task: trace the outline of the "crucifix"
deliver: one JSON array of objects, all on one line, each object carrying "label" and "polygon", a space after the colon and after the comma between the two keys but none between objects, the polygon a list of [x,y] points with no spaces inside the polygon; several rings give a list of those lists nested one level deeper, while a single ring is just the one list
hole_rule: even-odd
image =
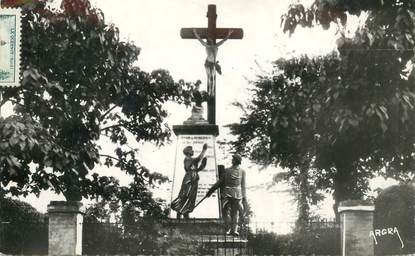
[{"label": "crucifix", "polygon": [[[207,102],[208,108],[207,112],[209,124],[216,124],[216,71],[221,75],[221,70],[217,60],[216,59],[218,47],[228,39],[243,39],[243,30],[240,28],[216,28],[216,22],[217,16],[216,9],[216,5],[208,5],[208,13],[207,11],[208,24],[208,28],[181,28],[180,34],[183,39],[198,39],[206,49],[207,55],[205,63],[205,67],[207,75],[207,85],[208,97]],[[222,39],[220,42],[216,43],[216,39]],[[206,42],[202,40],[206,38]]]}]

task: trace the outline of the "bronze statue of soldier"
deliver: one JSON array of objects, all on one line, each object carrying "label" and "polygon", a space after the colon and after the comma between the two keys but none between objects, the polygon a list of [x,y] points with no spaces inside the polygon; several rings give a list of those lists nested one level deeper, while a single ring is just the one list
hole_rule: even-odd
[{"label": "bronze statue of soldier", "polygon": [[239,237],[238,226],[238,219],[244,211],[244,205],[246,205],[246,196],[245,171],[239,167],[241,163],[242,159],[238,154],[234,154],[232,158],[232,166],[226,169],[219,179],[208,191],[206,196],[209,197],[217,188],[221,187],[222,206],[226,229],[226,234],[234,235]]}]

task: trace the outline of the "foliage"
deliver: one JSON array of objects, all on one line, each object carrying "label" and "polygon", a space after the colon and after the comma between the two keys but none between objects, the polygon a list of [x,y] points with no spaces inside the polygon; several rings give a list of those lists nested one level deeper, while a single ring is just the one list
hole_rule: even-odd
[{"label": "foliage", "polygon": [[[112,211],[118,207],[111,209],[104,203],[100,202],[86,209],[86,215],[84,219],[83,234],[83,240],[84,252],[87,254],[129,254],[134,255],[138,254],[143,255],[197,255],[202,248],[196,243],[191,238],[188,234],[168,225],[167,215],[159,216],[144,216],[141,207],[135,207],[131,204],[124,204],[118,212]],[[110,221],[115,218],[115,222]]]},{"label": "foliage", "polygon": [[274,233],[267,233],[267,232],[255,234],[248,237],[248,247],[252,249],[254,255],[338,255],[340,251],[340,234],[339,229],[333,229],[310,230],[309,232],[302,232],[284,235],[278,235]]},{"label": "foliage", "polygon": [[116,180],[111,182],[105,177],[93,176],[107,189],[101,193],[101,199],[94,204],[89,206],[85,211],[83,231],[84,237],[84,251],[89,254],[116,254],[123,253],[138,254],[151,253],[150,251],[160,247],[157,243],[160,236],[160,226],[154,225],[156,219],[163,219],[168,217],[163,209],[163,201],[153,198],[152,193],[140,184],[132,183],[127,186],[119,186]]},{"label": "foliage", "polygon": [[45,216],[39,212],[29,204],[21,201],[9,198],[0,197],[0,252],[8,254],[43,254],[47,253],[48,239],[48,228]]},{"label": "foliage", "polygon": [[332,1],[318,0],[308,9],[301,5],[293,5],[282,19],[284,30],[293,32],[298,25],[309,27],[319,23],[325,28],[334,21],[340,26],[346,22],[347,15],[356,14],[366,11],[368,17],[364,25],[358,29],[352,38],[348,38],[342,33],[337,41],[338,53],[316,58],[301,57],[288,60],[276,60],[272,75],[259,77],[254,83],[253,98],[248,106],[248,111],[239,124],[231,126],[233,134],[238,135],[238,139],[234,144],[235,148],[250,155],[251,159],[263,164],[277,164],[290,169],[289,177],[297,177],[301,166],[309,162],[308,170],[317,188],[332,191],[336,202],[335,209],[339,202],[348,199],[361,199],[368,189],[368,179],[378,174],[404,181],[413,178],[415,145],[415,91],[414,82],[415,74],[412,70],[412,62],[415,36],[414,23],[414,10],[410,1]]},{"label": "foliage", "polygon": [[[149,141],[161,145],[167,141],[171,132],[165,121],[167,110],[162,106],[168,101],[189,104],[192,93],[189,89],[192,85],[183,81],[175,82],[166,70],[156,70],[148,73],[133,65],[139,57],[140,49],[131,43],[120,41],[118,28],[105,22],[103,13],[99,10],[92,8],[88,0],[63,0],[60,10],[50,9],[43,0],[17,2],[13,1],[3,1],[4,6],[23,4],[22,39],[22,78],[20,87],[2,89],[4,98],[0,105],[10,102],[14,104],[16,115],[0,120],[0,182],[7,188],[7,192],[17,195],[32,193],[39,194],[41,190],[51,189],[58,193],[63,193],[68,200],[79,200],[83,197],[110,197],[115,191],[125,197],[132,196],[136,193],[142,193],[147,185],[164,181],[165,177],[142,166],[137,158],[137,149],[133,147],[131,138],[138,142]],[[137,189],[142,191],[132,191],[127,187],[120,187],[114,178],[102,176],[92,172],[101,164],[116,168],[130,175]],[[113,155],[103,154],[98,142],[103,138],[107,138],[115,149]]]},{"label": "foliage", "polygon": [[120,224],[108,223],[85,223],[83,233],[83,250],[85,254],[104,254],[109,255],[113,254],[144,255],[199,255],[201,247],[187,235],[179,232],[175,229],[167,229],[153,220],[144,218],[141,222],[126,226]]},{"label": "foliage", "polygon": [[[135,180],[127,186],[121,186],[114,177],[100,177],[94,173],[93,177],[93,181],[90,186],[86,188],[90,190],[90,194],[96,193],[96,196],[100,196],[100,200],[94,205],[88,208],[88,216],[94,217],[97,220],[101,220],[106,216],[110,214],[117,214],[119,220],[121,217],[121,212],[126,209],[134,209],[134,213],[140,216],[148,217],[161,218],[165,217],[166,215],[164,207],[164,201],[160,199],[154,198],[152,193],[148,189],[140,180]],[[104,189],[97,189],[95,184],[98,184],[98,188],[106,188]]]},{"label": "foliage", "polygon": [[403,254],[415,252],[415,232],[414,228],[415,204],[415,188],[411,185],[395,185],[397,186],[392,186],[383,190],[376,199],[375,202],[374,228],[377,229],[392,228],[396,227],[397,228],[402,239],[405,247],[401,249],[401,244],[397,236],[388,236],[376,237],[379,245],[375,246],[376,255],[391,254]]},{"label": "foliage", "polygon": [[33,207],[29,204],[15,199],[4,197],[0,197],[0,217],[3,222],[29,222],[33,223],[38,222],[44,222],[45,215],[39,212]]},{"label": "foliage", "polygon": [[[384,0],[378,1],[340,0],[316,0],[308,7],[298,3],[290,5],[288,12],[282,16],[282,23],[284,32],[294,33],[297,26],[308,27],[312,27],[317,25],[321,26],[325,29],[329,28],[331,24],[335,24],[339,26],[345,26],[349,15],[360,15],[364,12],[368,12],[372,17],[368,19],[374,19],[381,24],[395,25],[395,28],[391,27],[386,27],[383,29],[389,29],[406,33],[411,33],[411,30],[400,30],[404,28],[410,28],[412,22],[410,18],[412,16],[415,4],[412,0]],[[403,39],[389,33],[388,37],[395,37],[397,42]],[[392,14],[390,17],[386,14]]]}]

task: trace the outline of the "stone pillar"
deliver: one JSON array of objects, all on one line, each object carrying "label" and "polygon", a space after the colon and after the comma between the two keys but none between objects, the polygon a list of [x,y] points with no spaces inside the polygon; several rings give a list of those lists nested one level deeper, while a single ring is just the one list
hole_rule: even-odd
[{"label": "stone pillar", "polygon": [[373,229],[373,219],[374,205],[370,203],[362,201],[345,201],[340,203],[338,210],[340,215],[341,247],[341,256],[374,256],[374,241],[370,233]]},{"label": "stone pillar", "polygon": [[82,203],[75,201],[51,201],[48,206],[49,224],[49,241],[48,254],[57,256],[62,255],[82,255],[82,232],[83,212],[81,211]]}]

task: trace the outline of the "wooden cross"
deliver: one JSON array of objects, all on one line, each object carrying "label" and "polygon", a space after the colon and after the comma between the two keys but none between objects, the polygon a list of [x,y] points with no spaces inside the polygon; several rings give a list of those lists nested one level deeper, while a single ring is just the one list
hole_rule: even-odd
[{"label": "wooden cross", "polygon": [[[217,28],[216,25],[217,14],[216,11],[216,5],[208,5],[208,10],[207,14],[208,22],[208,28],[181,28],[180,34],[183,39],[197,39],[194,33],[194,30],[200,38],[208,40],[214,44],[216,44],[216,39],[225,39],[223,38],[232,39],[243,39],[243,30],[240,28]],[[216,97],[215,93],[216,83],[216,79],[213,80],[211,85],[213,89],[213,95],[210,95],[207,100],[208,110],[208,120],[209,124],[216,124]],[[215,76],[215,66],[214,71],[212,75]],[[232,32],[229,37],[230,30]],[[208,77],[208,83],[210,82]]]}]

